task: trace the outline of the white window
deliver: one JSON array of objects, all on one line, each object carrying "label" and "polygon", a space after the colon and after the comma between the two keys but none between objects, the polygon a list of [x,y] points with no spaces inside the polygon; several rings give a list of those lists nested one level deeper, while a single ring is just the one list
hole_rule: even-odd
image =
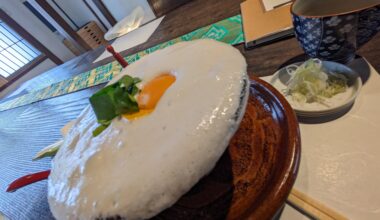
[{"label": "white window", "polygon": [[36,49],[31,45],[27,41],[21,37],[6,24],[0,20],[0,75],[6,78],[8,77],[27,64],[33,60],[37,57],[41,55],[41,52]]}]

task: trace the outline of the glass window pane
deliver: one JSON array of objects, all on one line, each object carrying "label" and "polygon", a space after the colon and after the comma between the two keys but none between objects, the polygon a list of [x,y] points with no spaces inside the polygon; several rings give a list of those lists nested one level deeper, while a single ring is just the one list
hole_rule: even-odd
[{"label": "glass window pane", "polygon": [[9,74],[5,72],[1,67],[0,69],[0,75],[4,77],[8,77],[9,75]]},{"label": "glass window pane", "polygon": [[0,57],[0,68],[1,68],[9,74],[12,74],[15,70],[11,68],[2,61],[1,56]]},{"label": "glass window pane", "polygon": [[21,47],[24,51],[32,57],[32,59],[35,57],[39,56],[38,55],[26,45],[25,44],[25,43],[21,41],[22,42],[17,43],[17,45]]},{"label": "glass window pane", "polygon": [[18,40],[22,40],[22,39],[19,35],[19,34],[14,31],[9,26],[3,22],[1,23],[0,24],[0,28],[2,28],[11,34]]},{"label": "glass window pane", "polygon": [[21,42],[20,42],[17,44],[12,45],[12,48],[16,50],[19,54],[25,58],[26,61],[27,59],[26,63],[28,63],[31,58],[31,56],[27,53],[25,52],[23,48],[18,45],[23,43]]},{"label": "glass window pane", "polygon": [[25,40],[17,33],[13,30],[6,24],[0,20],[0,75],[7,77],[37,57],[42,53],[34,48],[30,43]]},{"label": "glass window pane", "polygon": [[2,51],[4,49],[9,46],[1,39],[0,40],[0,45]]},{"label": "glass window pane", "polygon": [[25,45],[31,50],[33,51],[36,56],[40,55],[40,52],[31,45],[26,40],[22,40],[22,41],[24,44]]},{"label": "glass window pane", "polygon": [[22,62],[23,62],[23,65],[27,64],[29,62],[28,59],[27,59],[23,56],[22,56],[18,50],[21,48],[17,47],[17,45],[13,45],[13,46],[8,48],[7,50],[15,56]]},{"label": "glass window pane", "polygon": [[0,53],[0,57],[4,59],[1,59],[4,63],[10,67],[15,70],[19,69],[20,66],[16,65],[13,61],[12,58],[14,59],[7,51],[3,51]]},{"label": "glass window pane", "polygon": [[33,58],[33,56],[28,52],[30,51],[26,51],[25,48],[28,49],[22,42],[18,42],[16,45],[22,49],[18,50],[22,56],[23,56],[29,60],[27,61],[31,61]]},{"label": "glass window pane", "polygon": [[7,36],[0,32],[0,39],[4,41],[7,45],[8,46],[14,43],[7,37]]},{"label": "glass window pane", "polygon": [[13,51],[13,53],[11,49],[10,51],[11,48],[8,48],[8,49],[4,51],[4,55],[8,56],[6,57],[8,58],[19,67],[21,67],[25,65],[25,63],[24,63],[18,58],[17,58],[15,54],[17,53],[18,55],[17,51]]},{"label": "glass window pane", "polygon": [[15,35],[14,35],[9,31],[6,29],[1,25],[0,26],[0,32],[8,37],[12,42],[16,42],[20,40],[18,39],[17,39]]}]

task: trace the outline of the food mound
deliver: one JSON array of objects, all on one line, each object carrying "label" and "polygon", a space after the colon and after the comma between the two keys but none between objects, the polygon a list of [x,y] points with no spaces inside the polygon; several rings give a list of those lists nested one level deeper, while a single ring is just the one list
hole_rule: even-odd
[{"label": "food mound", "polygon": [[211,40],[197,40],[179,43],[145,56],[138,61],[130,65],[119,74],[103,89],[90,98],[91,107],[87,107],[78,117],[52,162],[52,169],[48,181],[48,199],[51,211],[57,219],[88,219],[114,217],[118,216],[127,219],[144,219],[152,217],[171,206],[203,177],[211,171],[225,150],[238,127],[244,114],[248,96],[249,81],[246,72],[246,61],[238,50],[229,45]]}]

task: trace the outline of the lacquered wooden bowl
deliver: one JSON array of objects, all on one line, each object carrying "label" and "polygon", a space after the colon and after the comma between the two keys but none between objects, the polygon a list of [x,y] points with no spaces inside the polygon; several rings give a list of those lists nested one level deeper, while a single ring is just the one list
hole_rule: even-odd
[{"label": "lacquered wooden bowl", "polygon": [[255,219],[271,219],[283,205],[295,181],[300,160],[300,137],[297,119],[292,109],[283,96],[269,84],[258,78],[253,77],[251,82],[250,95],[245,115],[238,130],[231,141],[227,150],[217,164],[213,171],[196,185],[174,205],[153,218],[155,219]]}]

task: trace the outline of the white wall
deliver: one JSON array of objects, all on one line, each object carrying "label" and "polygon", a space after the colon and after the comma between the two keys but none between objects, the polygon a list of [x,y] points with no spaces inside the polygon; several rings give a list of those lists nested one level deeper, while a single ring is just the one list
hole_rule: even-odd
[{"label": "white wall", "polygon": [[[56,2],[75,23],[80,27],[84,25],[90,21],[97,21],[98,25],[102,30],[106,32],[111,26],[105,17],[101,13],[97,8],[95,4],[90,0],[86,0],[86,1],[106,26],[105,30],[98,20],[87,7],[83,1],[75,0],[56,0]],[[144,10],[145,14],[144,19],[141,23],[145,23],[154,19],[155,16],[147,1],[148,0],[103,0],[103,2],[110,12],[115,18],[118,21],[131,13],[136,6],[141,6]],[[59,13],[72,28],[76,30],[75,26],[72,23],[54,4],[51,0],[48,0],[49,4]],[[34,0],[28,0],[32,2]]]},{"label": "white wall", "polygon": [[141,6],[144,10],[145,13],[144,18],[142,23],[145,23],[155,18],[155,16],[147,0],[103,0],[103,2],[114,17],[118,22],[120,20],[132,12],[134,8],[138,7],[136,6]]},{"label": "white wall", "polygon": [[101,20],[106,27],[105,28],[103,31],[105,31],[105,32],[113,26],[108,22],[108,21],[104,15],[102,13],[97,7],[93,1],[91,0],[83,0],[86,1],[88,3],[89,7],[91,7],[95,14],[96,13],[97,15]]},{"label": "white wall", "polygon": [[0,0],[0,8],[2,9],[20,25],[43,44],[54,54],[62,60],[66,61],[74,57],[74,55],[61,41],[51,30],[47,27],[30,11],[22,4],[23,0]]},{"label": "white wall", "polygon": [[[88,8],[83,1],[73,0],[57,0],[55,1],[65,12],[79,27],[79,28],[83,26],[89,22],[90,21],[97,21],[97,19]],[[55,8],[58,13],[64,18],[66,18],[66,16],[58,9],[57,9],[52,1],[48,1],[51,6]],[[101,24],[102,23],[97,22],[99,27],[103,28]],[[71,23],[68,19],[64,19],[70,24]],[[75,26],[71,26],[76,30]]]}]

